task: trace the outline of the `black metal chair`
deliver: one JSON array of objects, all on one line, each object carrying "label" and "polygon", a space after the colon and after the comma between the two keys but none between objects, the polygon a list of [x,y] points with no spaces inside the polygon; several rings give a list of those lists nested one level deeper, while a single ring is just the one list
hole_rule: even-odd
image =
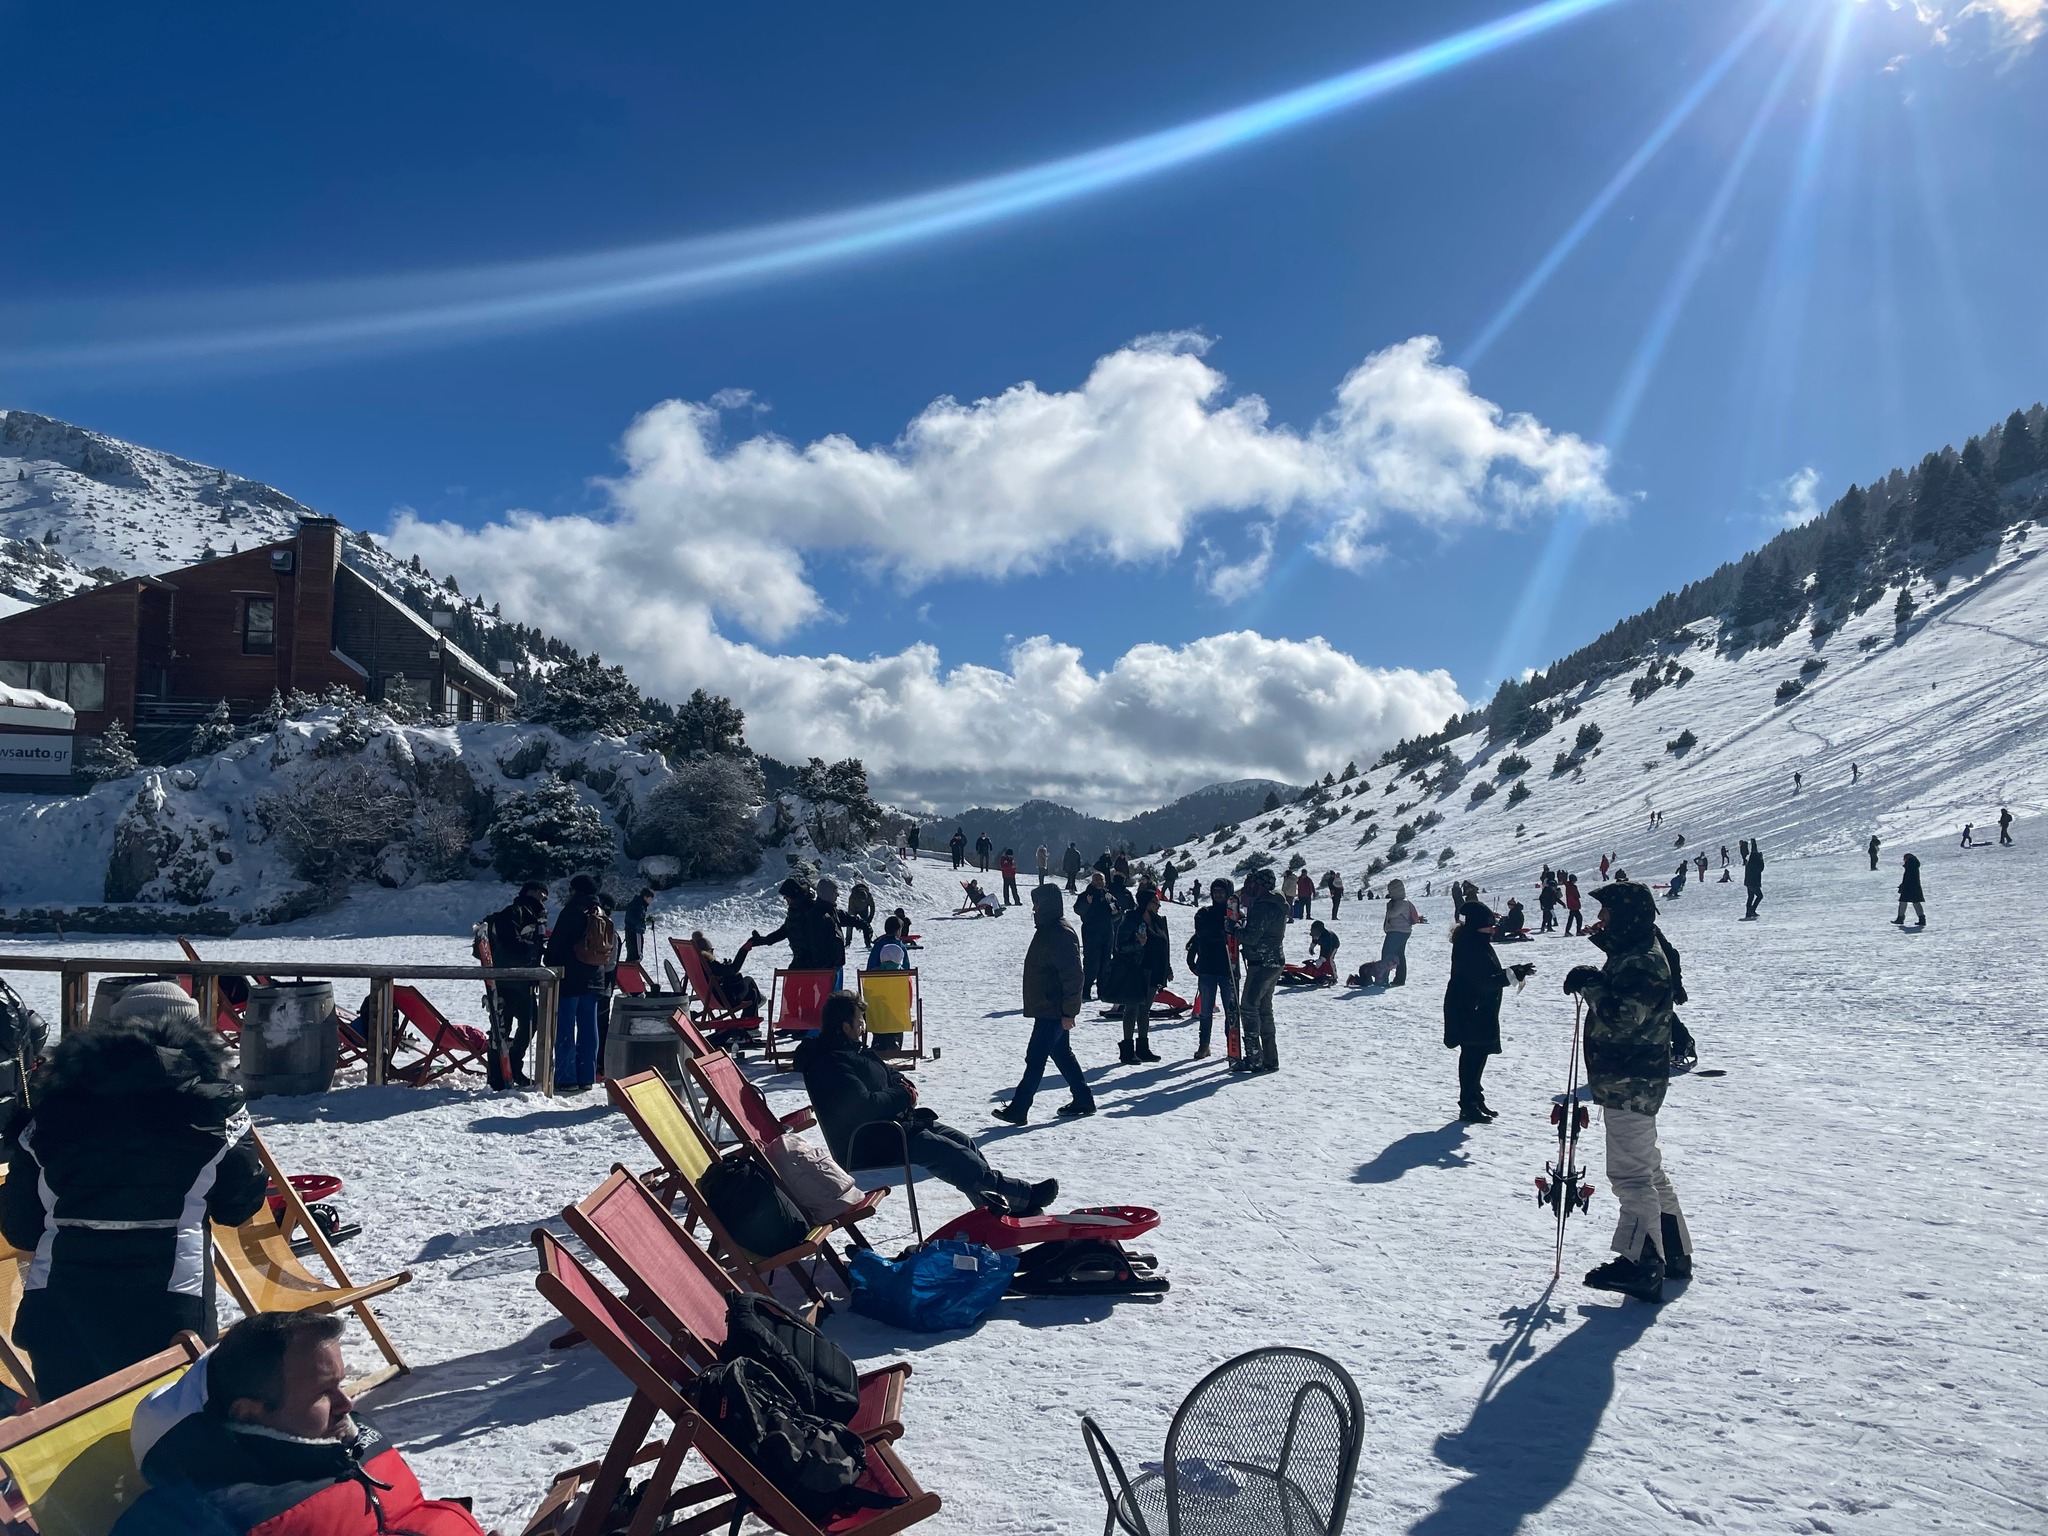
[{"label": "black metal chair", "polygon": [[1231,1359],[1201,1380],[1178,1408],[1168,1432],[1163,1468],[1131,1480],[1116,1452],[1092,1418],[1083,1416],[1083,1437],[1108,1507],[1103,1536],[1113,1536],[1119,1525],[1132,1536],[1336,1536],[1342,1531],[1361,1452],[1362,1397],[1346,1370],[1319,1353],[1292,1347],[1267,1347]]}]

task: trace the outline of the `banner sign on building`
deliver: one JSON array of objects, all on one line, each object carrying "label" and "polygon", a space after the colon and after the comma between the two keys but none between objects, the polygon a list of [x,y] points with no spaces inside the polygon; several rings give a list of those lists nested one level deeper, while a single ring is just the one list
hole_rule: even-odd
[{"label": "banner sign on building", "polygon": [[0,775],[64,775],[72,771],[74,737],[63,734],[0,733]]}]

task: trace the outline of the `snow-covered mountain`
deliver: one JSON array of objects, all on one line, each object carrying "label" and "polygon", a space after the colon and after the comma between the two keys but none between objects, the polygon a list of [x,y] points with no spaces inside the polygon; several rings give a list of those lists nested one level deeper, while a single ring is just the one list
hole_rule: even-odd
[{"label": "snow-covered mountain", "polygon": [[1456,877],[1520,888],[1543,863],[1592,876],[1607,853],[1638,878],[1663,882],[1684,854],[1710,853],[1709,880],[1719,880],[1719,847],[1759,838],[1768,857],[1818,853],[1855,859],[1873,834],[1889,844],[1959,835],[1966,821],[1983,830],[2006,805],[2021,819],[2048,812],[2048,740],[2037,690],[2048,684],[2048,554],[2035,524],[2023,523],[1977,554],[1909,584],[1915,611],[1897,623],[1895,589],[1836,627],[1801,625],[1772,645],[1743,645],[1722,620],[1700,620],[1660,644],[1633,670],[1565,692],[1550,730],[1521,744],[1490,739],[1483,724],[1401,764],[1384,762],[1305,800],[1170,851],[1202,879],[1234,874],[1260,853],[1285,870],[1298,859],[1317,879],[1334,868],[1353,892],[1401,874],[1413,898]]}]

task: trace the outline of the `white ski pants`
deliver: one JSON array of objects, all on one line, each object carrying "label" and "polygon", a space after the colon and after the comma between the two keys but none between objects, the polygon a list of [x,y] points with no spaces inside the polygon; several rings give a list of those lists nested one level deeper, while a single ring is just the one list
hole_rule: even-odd
[{"label": "white ski pants", "polygon": [[1645,1240],[1663,1256],[1661,1217],[1668,1214],[1676,1219],[1683,1252],[1691,1253],[1690,1235],[1674,1188],[1664,1169],[1658,1144],[1656,1116],[1608,1107],[1603,1112],[1606,1131],[1606,1172],[1620,1211],[1611,1246],[1615,1252],[1632,1261],[1640,1256]]}]

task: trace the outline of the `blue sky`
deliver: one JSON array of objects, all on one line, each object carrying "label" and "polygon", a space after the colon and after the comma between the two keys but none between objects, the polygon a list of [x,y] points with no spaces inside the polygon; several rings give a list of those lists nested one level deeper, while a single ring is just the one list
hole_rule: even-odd
[{"label": "blue sky", "polygon": [[[1296,776],[1375,749],[1753,545],[1802,504],[1981,428],[2048,392],[2048,69],[2043,0],[1894,8],[1849,0],[1577,0],[1499,48],[1459,48],[1355,103],[1133,175],[1127,154],[1086,192],[917,239],[887,212],[850,254],[638,305],[564,306],[569,287],[702,264],[690,241],[854,211],[1124,144],[1523,15],[1510,2],[1243,7],[1189,1],[1090,8],[539,6],[129,8],[123,15],[0,4],[10,189],[0,203],[0,399],[233,469],[379,532],[671,693],[701,682],[738,696],[771,751],[862,752],[894,794],[934,803],[1045,792],[1112,807],[1250,771]],[[446,327],[446,307],[512,293],[529,318]],[[1606,187],[1612,193],[1568,253],[1545,263]]]}]

